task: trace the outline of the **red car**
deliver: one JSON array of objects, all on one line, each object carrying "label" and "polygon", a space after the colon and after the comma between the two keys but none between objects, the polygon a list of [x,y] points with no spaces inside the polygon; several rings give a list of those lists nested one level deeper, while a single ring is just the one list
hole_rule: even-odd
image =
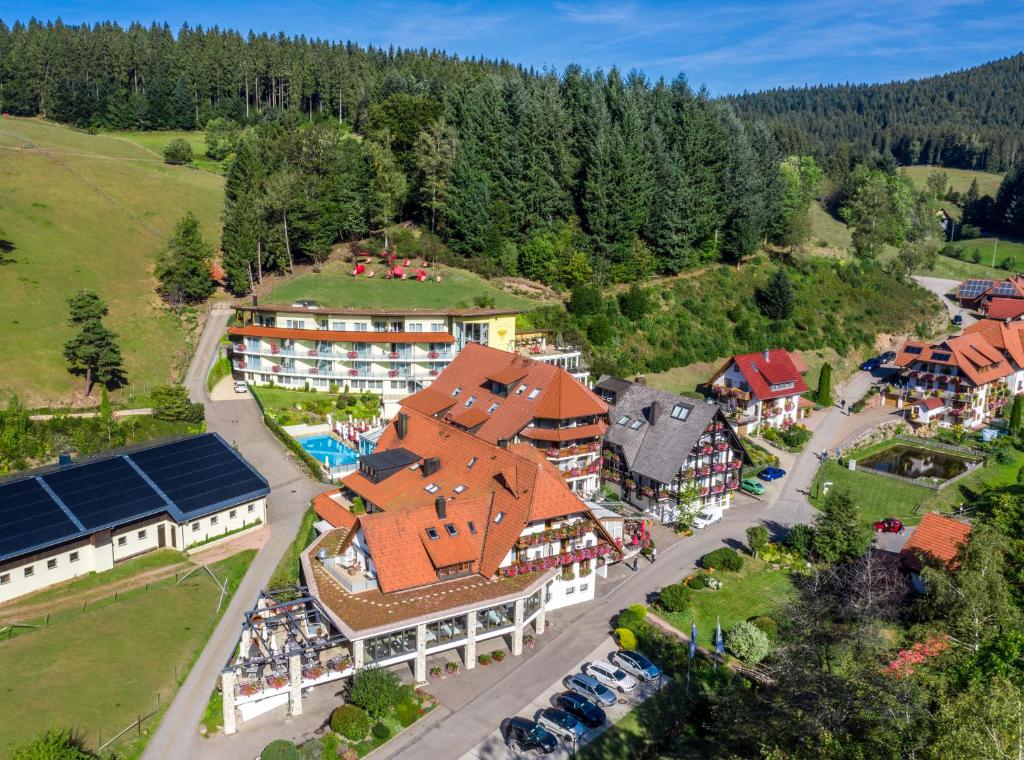
[{"label": "red car", "polygon": [[903,523],[898,518],[886,518],[876,522],[873,525],[875,532],[890,533],[900,533],[903,529]]}]

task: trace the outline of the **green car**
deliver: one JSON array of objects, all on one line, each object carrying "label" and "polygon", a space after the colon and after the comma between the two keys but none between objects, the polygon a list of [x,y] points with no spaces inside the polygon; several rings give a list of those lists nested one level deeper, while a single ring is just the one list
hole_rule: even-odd
[{"label": "green car", "polygon": [[760,482],[752,478],[748,478],[741,481],[740,486],[741,490],[754,495],[759,495],[764,493],[766,489]]}]

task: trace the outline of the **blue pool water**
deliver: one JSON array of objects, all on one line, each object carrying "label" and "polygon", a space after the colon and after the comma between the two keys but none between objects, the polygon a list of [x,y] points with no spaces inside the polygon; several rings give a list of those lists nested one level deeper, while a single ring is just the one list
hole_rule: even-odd
[{"label": "blue pool water", "polygon": [[333,467],[344,464],[354,464],[357,460],[357,453],[330,435],[317,435],[297,439],[303,448],[311,455],[329,467]]}]

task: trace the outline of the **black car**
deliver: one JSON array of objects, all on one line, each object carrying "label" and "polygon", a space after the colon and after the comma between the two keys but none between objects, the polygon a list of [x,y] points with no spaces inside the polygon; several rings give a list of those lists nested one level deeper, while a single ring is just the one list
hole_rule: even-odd
[{"label": "black car", "polygon": [[506,736],[506,740],[510,748],[517,752],[536,750],[544,754],[554,753],[558,746],[558,741],[554,735],[534,721],[519,717],[515,717],[509,720]]},{"label": "black car", "polygon": [[878,357],[882,363],[889,363],[895,360],[897,355],[894,351],[886,351]]},{"label": "black car", "polygon": [[578,694],[571,692],[565,692],[557,697],[557,706],[561,709],[580,719],[587,727],[594,728],[602,725],[607,720],[604,710],[590,700]]},{"label": "black car", "polygon": [[952,319],[952,324],[956,326],[962,326],[963,322],[963,318],[961,314],[955,314]]}]

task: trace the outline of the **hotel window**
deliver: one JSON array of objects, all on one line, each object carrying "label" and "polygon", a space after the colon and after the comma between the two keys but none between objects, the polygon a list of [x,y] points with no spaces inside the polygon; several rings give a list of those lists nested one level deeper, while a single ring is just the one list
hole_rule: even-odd
[{"label": "hotel window", "polygon": [[431,332],[446,332],[447,328],[445,323],[441,322],[442,323],[431,323]]},{"label": "hotel window", "polygon": [[127,537],[125,536],[120,536],[117,541],[117,545],[122,547],[127,545]]},{"label": "hotel window", "polygon": [[373,321],[373,330],[376,332],[387,332],[387,322],[383,321]]},{"label": "hotel window", "polygon": [[47,568],[50,570],[56,569],[57,565],[57,561],[54,557],[53,559],[49,559],[47,562]]},{"label": "hotel window", "polygon": [[10,583],[10,576],[9,572],[4,574],[0,575],[0,585],[6,585]]},{"label": "hotel window", "polygon": [[304,320],[298,319],[300,320],[286,319],[286,327],[290,329],[304,329]]},{"label": "hotel window", "polygon": [[408,331],[413,332],[423,332],[423,323],[409,323],[408,327]]},{"label": "hotel window", "polygon": [[580,592],[583,592],[587,590],[589,586],[589,584],[581,584],[579,587]]},{"label": "hotel window", "polygon": [[416,628],[411,628],[371,638],[365,640],[364,649],[365,657],[368,662],[374,662],[387,659],[416,651]]},{"label": "hotel window", "polygon": [[342,321],[332,321],[332,330],[337,331],[346,331],[346,322]]},{"label": "hotel window", "polygon": [[218,516],[215,515],[210,518],[210,522],[211,526],[216,525],[218,522]]},{"label": "hotel window", "polygon": [[75,551],[70,553],[69,558],[70,562],[73,563],[79,561],[79,552]]},{"label": "hotel window", "polygon": [[507,627],[513,625],[514,615],[514,602],[510,602],[483,610],[477,611],[477,624],[478,630],[489,631]]},{"label": "hotel window", "polygon": [[466,616],[459,616],[426,624],[426,642],[429,647],[465,638],[466,634]]},{"label": "hotel window", "polygon": [[229,519],[235,519],[237,515],[237,510],[231,510],[229,513]]},{"label": "hotel window", "polygon": [[255,506],[254,504],[250,504],[249,506],[248,504],[248,511],[250,514],[255,512]]},{"label": "hotel window", "polygon": [[34,566],[29,566],[24,568],[24,577],[32,577],[34,574]]},{"label": "hotel window", "polygon": [[363,322],[357,322],[353,324],[354,331],[359,332],[365,332],[369,329],[367,323]]},{"label": "hotel window", "polygon": [[139,530],[137,536],[138,540],[143,540],[146,538],[147,532],[146,530]]},{"label": "hotel window", "polygon": [[575,587],[567,587],[564,592],[565,596],[567,596],[571,595],[575,593]]},{"label": "hotel window", "polygon": [[532,615],[540,609],[541,601],[541,592],[539,589],[524,601],[524,616],[528,617]]},{"label": "hotel window", "polygon": [[193,532],[196,532],[200,530],[200,523],[198,522],[193,522],[192,524],[192,528]]},{"label": "hotel window", "polygon": [[465,341],[478,343],[486,345],[489,340],[489,325],[486,323],[465,323],[463,327]]},{"label": "hotel window", "polygon": [[468,561],[445,566],[443,566],[437,569],[437,575],[439,580],[449,578],[467,575],[472,572],[472,563]]}]

